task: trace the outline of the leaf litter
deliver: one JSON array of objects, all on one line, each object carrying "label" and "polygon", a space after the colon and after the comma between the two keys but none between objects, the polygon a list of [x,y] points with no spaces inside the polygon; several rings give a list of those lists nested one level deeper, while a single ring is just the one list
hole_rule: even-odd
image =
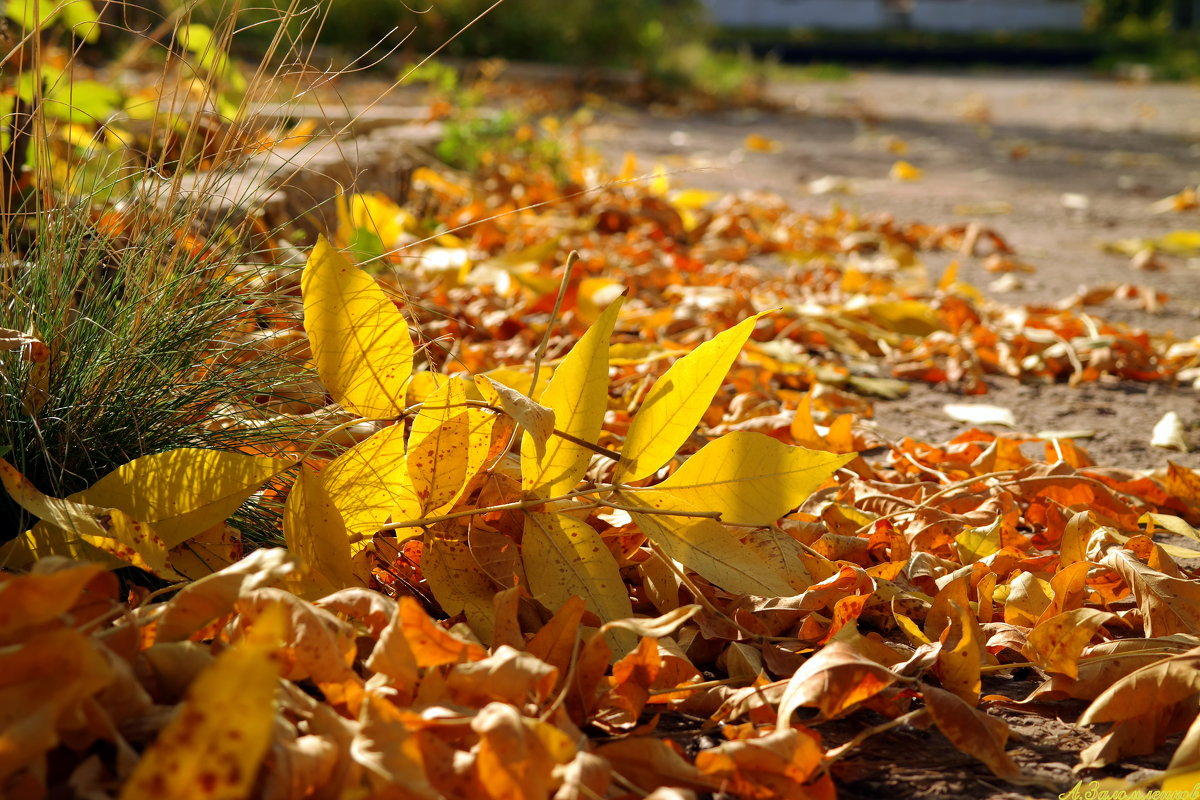
[{"label": "leaf litter", "polygon": [[[1167,751],[1143,785],[1180,781],[1200,767],[1196,748],[1200,475],[1180,464],[1154,474],[1097,465],[1071,435],[1018,433],[1013,413],[977,402],[995,376],[1083,385],[1109,378],[1168,384],[1200,366],[1200,340],[1178,341],[1106,321],[1090,308],[1122,293],[1162,303],[1151,291],[1099,287],[1055,305],[1005,307],[959,279],[955,266],[930,276],[920,254],[935,251],[992,255],[998,271],[1024,269],[1000,234],[977,225],[938,226],[846,211],[800,212],[774,196],[697,193],[629,157],[616,173],[578,146],[550,160],[495,152],[471,177],[427,167],[413,176],[419,214],[381,195],[351,195],[330,242],[319,241],[300,274],[283,269],[263,279],[294,288],[321,387],[297,386],[295,397],[356,433],[348,450],[327,439],[244,455],[181,451],[135,460],[74,498],[47,498],[4,463],[4,488],[41,523],[5,549],[0,601],[0,786],[7,797],[86,796],[533,798],[659,797],[825,798],[871,791],[873,753],[887,753],[901,777],[940,741],[957,749],[966,792],[1006,784],[1042,796],[1067,791],[1078,778],[1127,775],[1131,759]],[[903,396],[912,381],[948,387],[970,400],[947,413],[1009,432],[970,429],[943,443],[890,438],[873,424],[873,399]],[[252,493],[287,494],[282,548],[240,553],[225,519]],[[132,564],[178,584],[123,594],[108,567]],[[1034,718],[1059,731],[1064,747],[1047,754],[1020,735]],[[226,560],[187,559],[199,541],[226,547]],[[11,331],[12,348],[37,348],[35,336]]]}]

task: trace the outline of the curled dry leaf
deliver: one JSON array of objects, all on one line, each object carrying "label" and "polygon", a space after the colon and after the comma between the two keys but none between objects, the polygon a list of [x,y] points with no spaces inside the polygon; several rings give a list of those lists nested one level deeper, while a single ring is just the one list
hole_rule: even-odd
[{"label": "curled dry leaf", "polygon": [[759,738],[741,739],[724,743],[698,754],[695,761],[698,771],[725,792],[741,798],[753,798],[757,800],[816,800],[836,797],[829,775],[814,779],[823,764],[823,749],[814,734],[804,730],[788,729],[774,731]]},{"label": "curled dry leaf", "polygon": [[1023,772],[1004,749],[1009,733],[1008,726],[1000,719],[989,715],[964,702],[958,695],[924,684],[921,689],[927,711],[939,729],[958,749],[981,760],[996,776],[1012,781],[1019,781]]},{"label": "curled dry leaf", "polygon": [[887,668],[857,653],[847,645],[834,640],[804,663],[788,681],[779,702],[777,730],[789,729],[792,713],[800,707],[815,706],[824,718],[836,717],[857,704],[877,694],[902,678]]}]

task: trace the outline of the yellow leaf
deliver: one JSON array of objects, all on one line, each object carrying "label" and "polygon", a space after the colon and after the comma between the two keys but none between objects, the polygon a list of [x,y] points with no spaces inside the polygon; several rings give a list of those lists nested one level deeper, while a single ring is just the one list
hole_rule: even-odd
[{"label": "yellow leaf", "polygon": [[352,568],[350,541],[343,518],[321,479],[308,465],[303,465],[289,494],[284,513],[283,532],[288,549],[327,589],[336,590],[357,584]]},{"label": "yellow leaf", "polygon": [[927,303],[915,300],[890,300],[871,303],[864,308],[874,322],[889,331],[911,336],[925,336],[936,331],[944,330],[945,326],[935,310]]},{"label": "yellow leaf", "polygon": [[[583,442],[594,443],[601,429],[608,402],[608,344],[624,298],[620,298],[607,308],[600,318],[580,339],[559,364],[552,379],[540,399],[541,404],[554,411],[557,429]],[[522,438],[521,450],[522,490],[549,497],[572,491],[586,470],[592,453],[584,446],[557,436],[546,443],[544,455],[539,457],[535,438],[528,431]]]},{"label": "yellow leaf", "polygon": [[391,516],[407,519],[420,517],[421,508],[408,476],[403,424],[396,424],[383,429],[341,454],[324,469],[320,478],[329,497],[344,522],[345,534],[351,543],[371,537]]},{"label": "yellow leaf", "polygon": [[165,544],[150,526],[129,516],[119,509],[109,509],[105,518],[106,534],[100,537],[81,533],[79,539],[127,563],[169,580],[178,580],[182,577],[167,565],[168,553]]},{"label": "yellow leaf", "polygon": [[723,193],[692,188],[673,191],[670,195],[669,201],[678,211],[693,210],[698,210],[710,205],[725,196]]},{"label": "yellow leaf", "polygon": [[765,561],[774,573],[785,579],[795,593],[803,592],[816,582],[807,563],[821,557],[807,552],[799,542],[777,527],[765,527],[756,531],[746,540],[745,545]]},{"label": "yellow leaf", "polygon": [[1200,230],[1174,230],[1160,237],[1156,242],[1158,249],[1168,253],[1183,256],[1193,256],[1200,253]]},{"label": "yellow leaf", "polygon": [[268,480],[289,467],[293,462],[232,452],[191,448],[182,448],[138,458],[115,469],[87,489],[67,498],[83,504],[118,508],[135,518],[152,526],[170,549],[226,520]]},{"label": "yellow leaf", "polygon": [[[637,512],[630,513],[644,534],[671,558],[687,567],[721,588],[734,594],[749,594],[761,596],[791,596],[794,592],[786,579],[776,573],[763,558],[746,546],[716,520],[705,518],[687,518]],[[641,505],[634,495],[622,495],[633,505]]]},{"label": "yellow leaf", "polygon": [[1078,659],[1084,648],[1107,621],[1117,618],[1114,614],[1090,608],[1079,608],[1063,612],[1042,621],[1028,634],[1025,654],[1047,671],[1064,675],[1073,679],[1078,677]]},{"label": "yellow leaf", "polygon": [[935,672],[945,688],[972,704],[978,703],[981,684],[981,664],[985,653],[982,633],[970,606],[967,591],[970,575],[964,575],[948,583],[937,595],[926,617],[924,632],[931,640],[938,639],[940,646],[938,651]]},{"label": "yellow leaf", "polygon": [[1200,690],[1200,646],[1176,656],[1172,656],[1142,667],[1120,678],[1097,697],[1079,719],[1078,724],[1087,725],[1105,722],[1116,722],[1150,714],[1160,714],[1165,708],[1188,699]]},{"label": "yellow leaf", "polygon": [[[558,610],[573,594],[582,597],[588,609],[607,622],[633,616],[627,589],[615,560],[599,535],[592,527],[572,517],[560,514],[527,512],[522,543],[522,558],[532,594],[550,610]],[[619,649],[630,648],[636,644],[634,637],[622,636],[617,644]]]},{"label": "yellow leaf", "polygon": [[466,385],[462,380],[452,377],[427,397],[421,410],[413,422],[409,437],[407,461],[408,476],[423,513],[435,513],[456,498],[467,479],[467,471],[470,459],[468,453],[470,435],[466,410]]},{"label": "yellow leaf", "polygon": [[343,195],[338,198],[337,210],[339,223],[336,236],[339,247],[352,247],[362,232],[377,238],[379,244],[385,251],[395,247],[405,229],[415,226],[415,217],[381,192],[351,194],[348,199]]},{"label": "yellow leaf", "polygon": [[854,454],[841,455],[786,445],[771,437],[756,432],[733,432],[711,442],[686,461],[667,479],[648,490],[632,490],[654,507],[719,512],[723,522],[740,525],[770,525],[798,506],[840,468],[854,458]]},{"label": "yellow leaf", "polygon": [[322,381],[335,400],[363,417],[381,419],[398,416],[404,409],[404,386],[412,371],[413,346],[406,321],[395,304],[366,272],[354,266],[322,237],[312,251],[302,276],[302,289],[304,300],[304,325],[309,337],[315,364]]},{"label": "yellow leaf", "polygon": [[262,614],[246,637],[221,654],[189,687],[182,708],[143,755],[120,795],[120,800],[159,800],[170,797],[193,797],[202,789],[205,797],[231,800],[248,797],[256,781],[261,762],[268,751],[275,723],[275,697],[280,675],[279,653],[284,625],[283,610],[276,608]]},{"label": "yellow leaf", "polygon": [[889,177],[893,180],[903,182],[909,182],[918,181],[923,178],[923,170],[906,161],[901,160],[894,163],[889,173]]},{"label": "yellow leaf", "polygon": [[25,510],[43,521],[19,539],[8,553],[18,556],[22,550],[28,555],[50,552],[87,557],[86,549],[80,550],[78,543],[91,546],[123,562],[172,580],[180,577],[167,566],[167,547],[147,524],[133,518],[120,509],[86,505],[65,499],[51,497],[42,493],[7,461],[0,458],[0,481],[13,499]]},{"label": "yellow leaf", "polygon": [[1008,586],[1008,592],[1004,605],[1004,622],[1011,624],[1029,627],[1036,625],[1042,614],[1052,601],[1051,583],[1029,572],[1023,572],[1012,579]]},{"label": "yellow leaf", "polygon": [[[499,454],[493,452],[493,437],[498,417],[495,413],[487,409],[471,407],[466,410],[467,443],[467,462],[464,481],[455,495],[444,508],[449,509],[459,501],[473,485],[472,481],[491,458],[496,458]],[[505,430],[503,443],[507,443],[512,428],[508,426]],[[505,426],[512,425],[506,420]]]},{"label": "yellow leaf", "polygon": [[86,505],[46,495],[39,490],[6,460],[0,458],[0,481],[15,502],[32,515],[64,531],[78,535],[106,536],[105,519],[111,509]]},{"label": "yellow leaf", "polygon": [[613,479],[614,483],[636,481],[651,475],[676,454],[695,429],[762,314],[760,313],[719,334],[673,364],[656,382],[645,398],[629,429]]},{"label": "yellow leaf", "polygon": [[965,565],[970,564],[995,553],[1002,548],[1000,533],[1004,517],[998,516],[991,524],[981,527],[968,527],[955,537],[955,543],[960,563]]},{"label": "yellow leaf", "polygon": [[530,397],[535,401],[541,402],[541,396],[548,384],[552,376],[552,371],[544,367],[539,371],[537,383],[533,388],[532,392],[528,391],[532,378],[532,373],[528,367],[514,366],[501,366],[479,374],[485,377],[510,387]]}]

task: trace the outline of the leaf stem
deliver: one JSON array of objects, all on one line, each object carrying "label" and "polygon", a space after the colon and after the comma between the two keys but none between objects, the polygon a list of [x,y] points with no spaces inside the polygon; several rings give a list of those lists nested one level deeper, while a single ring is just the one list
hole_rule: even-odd
[{"label": "leaf stem", "polygon": [[550,498],[534,497],[508,503],[459,511],[433,517],[427,517],[416,520],[389,523],[380,527],[380,530],[392,531],[406,528],[423,527],[456,519],[490,513],[497,511],[520,510],[537,506],[614,490],[614,486],[605,485],[576,491]]},{"label": "leaf stem", "polygon": [[909,724],[928,712],[926,708],[921,708],[859,732],[856,736],[849,741],[829,751],[825,757],[827,763],[837,760],[863,743],[867,738],[900,726]]}]

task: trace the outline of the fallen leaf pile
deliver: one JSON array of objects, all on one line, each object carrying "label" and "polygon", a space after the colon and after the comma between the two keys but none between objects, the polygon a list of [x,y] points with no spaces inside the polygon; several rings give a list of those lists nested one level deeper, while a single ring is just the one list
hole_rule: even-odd
[{"label": "fallen leaf pile", "polygon": [[[1161,476],[1096,466],[1074,440],[968,431],[943,444],[888,440],[871,428],[872,397],[896,397],[916,380],[983,395],[990,375],[1049,381],[1166,381],[1200,364],[1200,341],[1176,341],[1106,322],[1087,309],[1129,289],[1094,289],[1055,305],[1015,308],[993,303],[950,271],[932,280],[919,257],[931,249],[1013,258],[1002,236],[977,226],[939,227],[847,212],[800,213],[775,197],[714,195],[673,186],[661,169],[643,176],[631,158],[616,176],[580,153],[551,166],[498,155],[471,179],[422,168],[408,208],[376,194],[343,197],[333,241],[320,240],[300,273],[265,277],[297,294],[304,327],[268,332],[282,343],[304,338],[321,386],[303,386],[268,410],[341,422],[341,429],[268,455],[182,450],[137,459],[72,498],[46,497],[3,461],[4,489],[41,522],[5,549],[0,588],[0,792],[3,796],[359,798],[832,798],[869,737],[904,727],[935,730],[1002,781],[1056,794],[1074,783],[1013,751],[1002,709],[1066,719],[1092,743],[1077,756],[1082,775],[1156,749],[1181,732],[1163,788],[1191,787],[1200,764],[1200,583],[1200,474],[1174,464]],[[286,496],[281,548],[243,553],[226,519],[256,491]],[[108,566],[133,565],[179,585],[122,596]],[[1044,679],[1027,697],[1001,691],[1017,670]],[[827,734],[823,722],[850,720],[856,735]],[[347,432],[352,448],[326,447]]]}]

